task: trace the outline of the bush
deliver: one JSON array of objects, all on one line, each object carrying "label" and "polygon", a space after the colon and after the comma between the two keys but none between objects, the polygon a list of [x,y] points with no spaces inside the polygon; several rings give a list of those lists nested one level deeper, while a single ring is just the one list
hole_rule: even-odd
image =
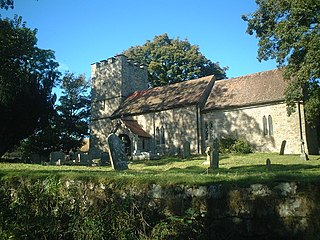
[{"label": "bush", "polygon": [[220,153],[238,153],[245,154],[252,153],[253,150],[252,147],[249,142],[243,139],[226,138],[224,139],[220,139],[220,150],[219,148]]},{"label": "bush", "polygon": [[245,154],[252,153],[252,148],[249,142],[245,141],[247,140],[238,139],[233,145],[232,148],[233,146],[233,151],[236,153],[240,153]]}]

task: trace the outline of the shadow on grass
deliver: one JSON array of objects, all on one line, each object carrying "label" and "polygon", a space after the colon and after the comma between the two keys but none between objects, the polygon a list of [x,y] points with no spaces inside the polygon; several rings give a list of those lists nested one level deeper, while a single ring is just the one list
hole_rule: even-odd
[{"label": "shadow on grass", "polygon": [[279,164],[273,164],[267,169],[266,165],[251,165],[232,167],[231,166],[230,171],[232,171],[236,170],[242,172],[266,172],[266,171],[270,172],[293,171],[297,171],[311,169],[319,169],[319,166],[308,165],[304,164],[285,164],[287,165]]},{"label": "shadow on grass", "polygon": [[[183,159],[178,157],[164,157],[160,159],[154,160],[135,160],[134,159],[133,164],[142,164],[146,166],[162,166],[173,163],[178,163],[187,162],[191,161],[198,160],[206,161],[206,156],[202,156],[196,156],[188,158]],[[230,157],[227,155],[222,155],[224,156],[220,156],[220,160],[227,159]]]}]

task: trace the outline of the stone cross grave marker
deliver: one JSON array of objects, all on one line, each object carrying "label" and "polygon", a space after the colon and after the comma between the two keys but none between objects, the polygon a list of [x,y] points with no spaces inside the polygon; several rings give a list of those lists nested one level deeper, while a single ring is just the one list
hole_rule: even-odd
[{"label": "stone cross grave marker", "polygon": [[216,137],[213,141],[212,146],[207,147],[206,152],[207,156],[207,160],[210,164],[209,168],[219,168],[219,141]]},{"label": "stone cross grave marker", "polygon": [[212,149],[213,147],[211,154],[213,156],[210,156],[210,167],[215,168],[219,168],[219,142],[218,138],[215,138],[213,141],[213,145]]},{"label": "stone cross grave marker", "polygon": [[119,137],[116,134],[112,133],[108,136],[107,140],[109,149],[109,154],[111,162],[112,168],[115,170],[124,170],[128,169],[128,158],[124,151],[123,144],[123,143]]}]

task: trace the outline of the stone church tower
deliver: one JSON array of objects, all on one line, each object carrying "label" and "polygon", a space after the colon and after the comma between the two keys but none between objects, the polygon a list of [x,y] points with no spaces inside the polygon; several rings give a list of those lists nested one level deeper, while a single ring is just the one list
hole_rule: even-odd
[{"label": "stone church tower", "polygon": [[132,62],[125,55],[117,55],[117,56],[95,63],[91,65],[92,93],[90,139],[90,149],[96,150],[107,151],[106,146],[107,146],[106,139],[107,137],[115,126],[117,120],[111,120],[110,118],[113,112],[118,109],[123,100],[127,98],[132,92],[143,90],[148,88],[148,79],[147,68]]}]

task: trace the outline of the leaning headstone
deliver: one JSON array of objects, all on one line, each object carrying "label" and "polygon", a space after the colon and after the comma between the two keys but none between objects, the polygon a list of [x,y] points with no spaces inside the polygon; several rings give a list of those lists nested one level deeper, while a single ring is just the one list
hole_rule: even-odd
[{"label": "leaning headstone", "polygon": [[116,134],[112,133],[108,136],[107,141],[109,150],[109,154],[111,162],[112,168],[115,170],[123,170],[128,169],[128,158],[123,148],[123,143],[119,137]]},{"label": "leaning headstone", "polygon": [[190,142],[186,141],[183,143],[182,156],[182,158],[189,158],[190,156]]},{"label": "leaning headstone", "polygon": [[56,164],[59,160],[60,164],[61,165],[65,160],[65,154],[63,152],[59,151],[54,151],[56,152],[51,152],[50,155],[50,163],[52,164]]},{"label": "leaning headstone", "polygon": [[286,140],[283,140],[281,145],[280,154],[280,155],[284,155],[284,152],[286,144]]}]

